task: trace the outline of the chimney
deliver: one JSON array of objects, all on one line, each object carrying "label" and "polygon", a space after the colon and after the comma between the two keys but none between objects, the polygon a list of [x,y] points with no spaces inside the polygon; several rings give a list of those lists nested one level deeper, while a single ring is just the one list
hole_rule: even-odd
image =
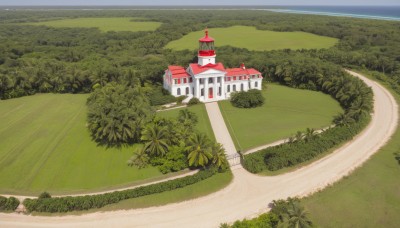
[{"label": "chimney", "polygon": [[246,68],[244,64],[243,62],[240,66],[240,69],[241,67],[244,71]]}]

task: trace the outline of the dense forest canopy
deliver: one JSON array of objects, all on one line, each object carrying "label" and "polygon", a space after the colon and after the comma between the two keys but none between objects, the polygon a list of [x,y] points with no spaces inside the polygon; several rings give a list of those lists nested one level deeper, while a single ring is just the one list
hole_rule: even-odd
[{"label": "dense forest canopy", "polygon": [[[338,38],[340,42],[334,47],[329,49],[292,51],[286,50],[267,52],[250,51],[233,47],[217,47],[218,59],[228,67],[236,66],[241,62],[246,62],[246,65],[260,69],[264,75],[272,75],[277,67],[288,62],[287,57],[296,60],[306,57],[317,58],[344,66],[358,66],[384,72],[400,83],[400,22],[320,16],[287,14],[259,11],[244,11],[164,10],[120,10],[84,11],[59,10],[55,11],[3,11],[0,17],[1,22],[0,29],[0,99],[5,99],[33,94],[37,92],[86,93],[111,81],[128,84],[138,78],[143,86],[147,81],[152,84],[161,83],[163,71],[168,64],[185,64],[195,61],[196,51],[172,51],[164,48],[170,41],[178,39],[191,32],[201,30],[207,27],[226,27],[234,25],[248,25],[263,30],[286,31],[301,31]],[[102,32],[95,28],[54,28],[42,26],[24,25],[24,23],[77,17],[134,17],[146,21],[156,21],[163,23],[155,32]]]}]

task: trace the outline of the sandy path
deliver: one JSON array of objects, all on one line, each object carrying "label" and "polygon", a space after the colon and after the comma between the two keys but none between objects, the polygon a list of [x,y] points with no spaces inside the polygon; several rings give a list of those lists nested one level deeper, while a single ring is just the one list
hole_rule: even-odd
[{"label": "sandy path", "polygon": [[299,196],[311,193],[326,186],[326,185],[334,182],[346,175],[364,162],[390,139],[397,126],[398,116],[398,108],[394,99],[386,89],[372,81],[355,73],[351,73],[355,76],[362,78],[373,90],[375,98],[374,113],[371,122],[366,129],[353,140],[324,158],[293,172],[271,177],[262,177],[251,174],[241,168],[233,169],[234,178],[232,183],[226,188],[213,194],[200,198],[180,203],[142,209],[101,213],[96,213],[79,216],[49,217],[37,217],[14,214],[0,214],[0,227],[123,227],[217,227],[222,222],[231,222],[237,219],[254,216],[266,210],[268,203],[275,199],[284,198],[291,196]]}]

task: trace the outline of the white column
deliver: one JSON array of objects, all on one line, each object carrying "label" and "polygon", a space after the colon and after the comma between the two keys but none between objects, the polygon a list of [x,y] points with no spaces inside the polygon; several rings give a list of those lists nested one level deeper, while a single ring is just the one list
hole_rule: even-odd
[{"label": "white column", "polygon": [[221,98],[225,99],[226,98],[225,93],[225,76],[222,76],[221,79],[221,84],[220,82],[221,88]]},{"label": "white column", "polygon": [[215,77],[213,79],[213,98],[216,99],[218,95],[218,90],[217,86],[218,82],[218,78],[216,77]]},{"label": "white column", "polygon": [[208,78],[204,78],[205,83],[204,84],[204,101],[207,101],[208,99]]},{"label": "white column", "polygon": [[196,78],[195,81],[195,89],[196,87],[195,91],[194,96],[198,98],[200,98],[200,82],[199,78]]}]

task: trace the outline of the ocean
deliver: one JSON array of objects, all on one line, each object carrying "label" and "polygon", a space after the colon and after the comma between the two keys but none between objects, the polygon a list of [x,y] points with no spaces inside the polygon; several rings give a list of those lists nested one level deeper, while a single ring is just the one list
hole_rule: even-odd
[{"label": "ocean", "polygon": [[82,6],[0,6],[0,10],[132,10],[136,9],[141,10],[160,10],[164,9],[171,10],[200,10],[198,9],[210,10],[263,10],[286,13],[306,14],[323,15],[362,18],[399,21],[400,21],[400,5],[396,6],[270,6],[266,5],[260,6],[255,6],[215,5],[217,6],[210,5],[206,6],[202,5],[196,6],[179,6],[173,5],[165,6],[133,6],[135,5],[127,6]]},{"label": "ocean", "polygon": [[260,7],[259,9],[272,11],[277,12],[305,14],[323,15],[349,17],[362,18],[385,20],[389,20],[400,21],[400,5],[398,6],[286,6],[270,8],[266,7]]}]

